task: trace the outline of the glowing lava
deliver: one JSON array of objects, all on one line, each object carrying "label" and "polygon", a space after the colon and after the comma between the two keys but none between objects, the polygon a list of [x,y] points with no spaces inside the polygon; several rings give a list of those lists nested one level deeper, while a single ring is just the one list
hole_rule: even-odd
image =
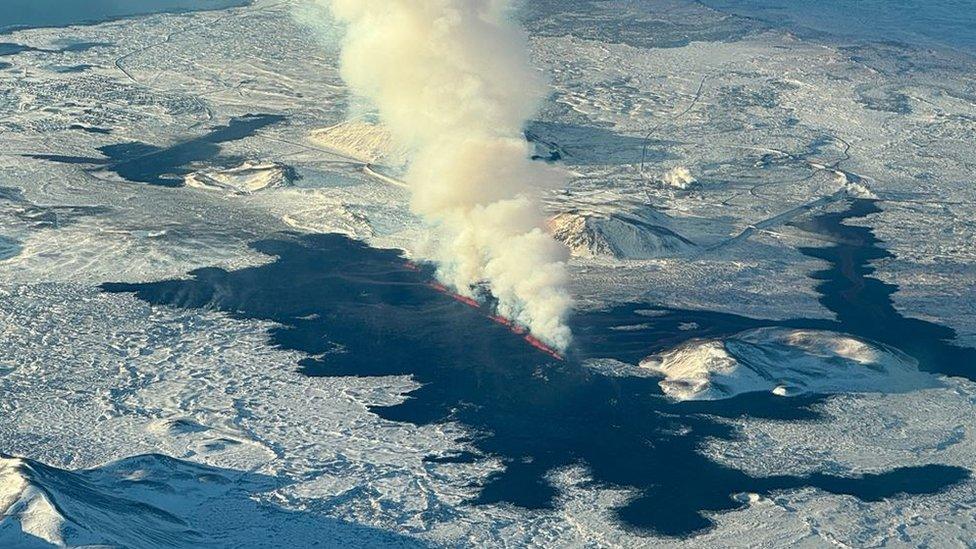
[{"label": "glowing lava", "polygon": [[[433,281],[426,284],[431,288],[450,297],[455,300],[476,309],[480,312],[484,313],[490,320],[506,327],[513,333],[520,336],[534,348],[545,353],[558,360],[564,360],[564,357],[554,349],[547,345],[537,338],[527,332],[525,328],[517,324],[511,320],[502,316],[486,312],[482,304],[472,298],[458,294],[442,284],[438,282]],[[408,261],[404,265],[410,270],[419,272],[420,268],[415,264]]]}]

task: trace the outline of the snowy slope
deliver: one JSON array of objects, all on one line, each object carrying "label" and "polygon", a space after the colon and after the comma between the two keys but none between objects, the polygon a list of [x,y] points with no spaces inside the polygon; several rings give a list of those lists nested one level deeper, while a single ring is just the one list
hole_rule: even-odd
[{"label": "snowy slope", "polygon": [[[737,495],[748,507],[716,517],[717,528],[690,539],[646,538],[614,521],[607,511],[636,495],[590,482],[584,466],[551,473],[562,492],[555,510],[530,511],[499,505],[471,506],[475,484],[502,467],[497,461],[433,464],[423,458],[464,452],[470,434],[458,423],[418,427],[379,420],[368,408],[396,403],[417,386],[407,378],[312,379],[297,373],[300,356],[268,346],[267,325],[210,313],[153,309],[126,296],[106,296],[95,290],[101,282],[173,279],[199,267],[239,268],[272,260],[246,245],[280,231],[343,232],[377,245],[415,249],[422,241],[406,190],[367,171],[371,162],[398,167],[401,156],[381,127],[345,119],[350,107],[333,52],[295,19],[289,2],[258,0],[251,6],[226,12],[161,15],[66,29],[33,29],[3,36],[28,49],[0,60],[0,430],[0,451],[25,458],[4,458],[1,507],[11,510],[0,528],[0,548],[38,540],[155,546],[140,540],[206,540],[216,546],[300,546],[299,540],[336,540],[337,545],[410,543],[401,537],[376,537],[378,529],[446,545],[616,546],[967,546],[975,536],[973,483],[928,497],[867,502],[810,489],[763,498]],[[864,220],[896,257],[875,264],[878,278],[901,285],[892,299],[906,313],[942,322],[976,343],[974,186],[972,59],[895,44],[838,44],[776,31],[690,3],[543,1],[525,3],[535,63],[549,68],[554,92],[529,131],[542,156],[571,169],[570,189],[546,200],[556,233],[574,249],[572,287],[582,309],[629,299],[766,318],[827,317],[808,274],[824,267],[795,248],[826,245],[784,222],[781,215],[843,190],[838,171],[851,174],[881,200],[882,211]],[[932,380],[891,349],[837,334],[814,333],[799,339],[785,330],[701,341],[656,357],[655,367],[675,381],[674,392],[693,398],[724,398],[747,391],[828,394],[804,422],[746,417],[723,418],[742,438],[709,442],[702,453],[749,473],[872,472],[909,464],[947,463],[973,469],[976,387],[964,379]],[[249,112],[283,114],[290,122],[220,146],[220,157],[192,168],[213,192],[166,189],[107,179],[78,165],[31,158],[36,154],[100,157],[99,147],[136,141],[166,147]],[[150,521],[101,502],[102,496],[144,505]],[[281,187],[273,166],[294,168],[301,178]],[[683,166],[698,180],[692,193],[677,170]],[[62,51],[65,38],[99,46]],[[244,162],[259,170],[225,171]]]},{"label": "snowy slope", "polygon": [[693,242],[667,227],[667,217],[651,210],[646,209],[635,213],[617,212],[605,214],[597,212],[575,211],[554,215],[549,222],[549,229],[556,238],[568,246],[574,255],[581,257],[596,257],[603,256],[621,259],[647,259],[679,255],[693,250],[697,247]]},{"label": "snowy slope", "polygon": [[933,377],[918,371],[916,361],[892,348],[864,341],[854,337],[825,331],[762,328],[738,334],[724,340],[693,340],[678,348],[644,359],[640,365],[665,377],[660,384],[665,393],[676,400],[713,400],[729,398],[748,392],[770,392],[783,396],[853,392],[903,392],[936,386],[937,382]]}]

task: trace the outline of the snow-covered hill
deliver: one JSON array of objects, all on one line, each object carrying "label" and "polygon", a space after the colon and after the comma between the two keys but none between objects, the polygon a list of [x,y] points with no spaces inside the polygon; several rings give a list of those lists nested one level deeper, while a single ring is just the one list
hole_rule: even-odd
[{"label": "snow-covered hill", "polygon": [[[0,455],[0,547],[35,547],[97,545],[143,547],[147,546],[168,547],[190,546],[199,542],[199,536],[180,518],[150,502],[148,497],[141,501],[128,498],[117,491],[123,485],[149,489],[158,496],[165,494],[172,501],[189,496],[181,484],[205,472],[205,468],[185,465],[181,474],[174,468],[178,461],[159,455],[149,455],[119,462],[114,468],[115,472],[126,472],[128,476],[112,479],[115,475],[91,472],[71,472],[28,459]],[[221,483],[211,482],[212,489],[220,489]]]},{"label": "snow-covered hill", "polygon": [[53,467],[31,459],[16,458],[0,454],[0,547],[7,549],[35,549],[55,547],[145,548],[268,547],[310,547],[326,540],[324,546],[356,545],[391,547],[415,547],[414,541],[369,528],[281,509],[257,501],[253,494],[275,489],[280,483],[271,477],[247,472],[216,468],[156,454],[133,456],[97,468],[74,471]]},{"label": "snow-covered hill", "polygon": [[211,190],[218,190],[238,194],[250,194],[268,189],[290,185],[295,178],[294,170],[280,163],[268,162],[245,162],[239,166],[227,169],[204,170],[192,173],[184,179],[187,186]]},{"label": "snow-covered hill", "polygon": [[574,255],[582,257],[608,256],[620,259],[646,259],[677,255],[695,249],[694,243],[666,226],[668,222],[668,217],[649,208],[636,212],[625,212],[603,213],[595,211],[578,210],[558,214],[551,218],[549,224],[550,230],[554,236],[568,246]]},{"label": "snow-covered hill", "polygon": [[782,397],[813,393],[900,392],[936,386],[935,378],[918,371],[915,360],[892,348],[834,332],[777,328],[761,328],[744,332],[723,340],[711,339],[698,339],[672,350],[646,358],[640,365],[663,376],[660,386],[668,396],[678,400],[719,400],[750,392],[771,392]]}]

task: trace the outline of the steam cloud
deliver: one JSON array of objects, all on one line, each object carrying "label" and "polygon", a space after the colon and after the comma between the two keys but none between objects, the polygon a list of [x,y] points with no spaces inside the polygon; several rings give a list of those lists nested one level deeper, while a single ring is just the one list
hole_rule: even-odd
[{"label": "steam cloud", "polygon": [[396,140],[412,152],[406,179],[412,190],[412,208],[430,224],[433,237],[423,253],[438,264],[438,277],[461,293],[476,298],[485,286],[498,301],[498,313],[529,328],[536,337],[557,348],[566,349],[572,336],[565,322],[573,302],[566,289],[568,251],[544,231],[544,216],[537,201],[539,191],[563,186],[565,179],[562,170],[530,160],[530,146],[523,137],[523,127],[546,94],[546,81],[526,62],[526,35],[506,18],[509,0],[331,0],[332,14],[346,26],[341,65],[342,76],[354,92],[370,100]]}]

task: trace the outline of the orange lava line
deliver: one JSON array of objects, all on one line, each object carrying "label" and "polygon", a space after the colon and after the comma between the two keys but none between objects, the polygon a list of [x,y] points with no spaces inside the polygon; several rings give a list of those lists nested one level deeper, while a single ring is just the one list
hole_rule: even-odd
[{"label": "orange lava line", "polygon": [[[526,333],[526,330],[509,319],[499,315],[486,314],[486,316],[491,320],[506,327],[515,334],[523,336],[523,339],[533,347],[560,361],[565,360],[563,356],[553,349],[535,337]],[[445,294],[457,301],[482,311],[482,305],[473,299],[453,292],[441,283],[432,281],[428,283],[428,286],[437,291]]]},{"label": "orange lava line", "polygon": [[473,299],[456,293],[452,291],[442,284],[435,282],[430,282],[428,285],[435,290],[445,294],[455,300],[475,308],[480,309],[481,305],[480,303]]},{"label": "orange lava line", "polygon": [[556,351],[538,339],[531,335],[525,335],[524,338],[529,344],[551,356],[556,359],[561,361],[565,358]]}]

